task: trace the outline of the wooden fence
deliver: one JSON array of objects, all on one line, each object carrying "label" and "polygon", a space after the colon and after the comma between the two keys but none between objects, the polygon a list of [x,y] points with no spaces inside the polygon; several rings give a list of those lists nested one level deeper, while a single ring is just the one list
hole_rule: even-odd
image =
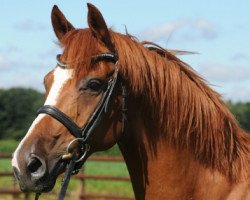
[{"label": "wooden fence", "polygon": [[[79,180],[80,186],[81,186],[79,195],[78,193],[76,197],[80,200],[93,199],[108,199],[113,200],[111,199],[120,200],[133,200],[134,198],[127,196],[122,196],[106,194],[102,194],[86,193],[85,188],[85,184],[86,180],[92,180],[115,181],[130,182],[130,178],[126,176],[100,175],[92,175],[84,173],[84,170],[81,170],[77,175],[73,176],[72,175],[72,179],[76,179]],[[17,199],[15,198],[21,199],[20,196],[24,193],[22,193],[17,185],[16,181],[14,181],[14,177],[12,172],[0,172],[0,178],[3,177],[12,177],[13,179],[13,184],[12,188],[5,189],[1,189],[2,186],[0,186],[0,196],[3,195],[10,195],[14,198],[11,199]],[[124,162],[123,158],[118,156],[92,156],[87,160],[89,161],[106,162]],[[11,159],[11,154],[4,153],[0,153],[0,159]],[[26,200],[30,199],[30,194],[24,194],[22,199]],[[54,195],[56,200],[56,197],[57,193],[56,192],[47,193],[50,195]]]}]

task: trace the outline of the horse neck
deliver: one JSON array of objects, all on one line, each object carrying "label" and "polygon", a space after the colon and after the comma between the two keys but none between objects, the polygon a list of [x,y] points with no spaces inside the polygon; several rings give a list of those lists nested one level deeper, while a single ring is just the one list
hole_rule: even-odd
[{"label": "horse neck", "polygon": [[[170,144],[166,135],[168,133],[163,133],[154,125],[154,121],[148,121],[150,113],[145,113],[145,108],[141,104],[141,100],[137,100],[138,102],[133,105],[129,104],[128,122],[123,136],[119,143],[119,146],[126,162],[130,175],[136,199],[163,199],[164,196],[167,199],[182,199],[188,197],[193,198],[196,193],[202,190],[199,185],[205,183],[217,186],[211,186],[211,192],[217,191],[218,187],[221,193],[215,195],[222,199],[226,192],[230,190],[231,184],[227,177],[211,167],[202,165],[189,150],[177,148],[174,145]],[[137,110],[140,106],[143,111]],[[210,200],[210,195],[206,198]],[[206,199],[205,196],[200,199]]]},{"label": "horse neck", "polygon": [[[186,169],[193,169],[193,167],[186,167],[189,166],[194,165],[192,157],[186,151],[181,152],[176,150],[167,143],[166,138],[163,137],[157,132],[153,122],[151,123],[145,121],[143,116],[140,115],[140,110],[138,113],[138,105],[136,105],[136,109],[130,108],[126,130],[122,138],[118,144],[125,160],[129,171],[136,199],[162,199],[163,195],[166,195],[166,190],[169,192],[174,191],[167,189],[174,182],[178,183],[178,189],[180,184],[181,179],[188,170]],[[168,200],[171,195],[168,193]],[[193,174],[188,173],[189,174],[193,176]],[[165,181],[169,180],[168,183]]]}]

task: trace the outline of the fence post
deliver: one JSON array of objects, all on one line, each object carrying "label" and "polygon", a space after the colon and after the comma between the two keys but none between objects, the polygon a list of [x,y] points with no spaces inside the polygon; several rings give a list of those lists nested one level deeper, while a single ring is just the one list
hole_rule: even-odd
[{"label": "fence post", "polygon": [[25,193],[24,196],[24,200],[30,200],[30,193]]}]

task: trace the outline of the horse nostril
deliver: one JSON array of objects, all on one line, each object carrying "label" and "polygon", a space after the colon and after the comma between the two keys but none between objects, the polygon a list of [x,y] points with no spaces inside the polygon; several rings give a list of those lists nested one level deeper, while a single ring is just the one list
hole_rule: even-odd
[{"label": "horse nostril", "polygon": [[39,158],[36,157],[32,157],[29,162],[27,166],[28,169],[30,173],[34,173],[38,171],[41,166],[43,165]]}]

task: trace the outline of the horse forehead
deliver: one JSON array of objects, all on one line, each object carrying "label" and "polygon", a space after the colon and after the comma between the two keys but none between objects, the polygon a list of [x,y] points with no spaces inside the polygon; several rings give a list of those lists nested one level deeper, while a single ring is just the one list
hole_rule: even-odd
[{"label": "horse forehead", "polygon": [[52,85],[46,100],[45,103],[45,105],[55,105],[57,101],[59,95],[62,89],[67,82],[71,79],[73,79],[74,75],[74,69],[63,69],[59,67],[56,67],[53,73],[53,80]]}]

